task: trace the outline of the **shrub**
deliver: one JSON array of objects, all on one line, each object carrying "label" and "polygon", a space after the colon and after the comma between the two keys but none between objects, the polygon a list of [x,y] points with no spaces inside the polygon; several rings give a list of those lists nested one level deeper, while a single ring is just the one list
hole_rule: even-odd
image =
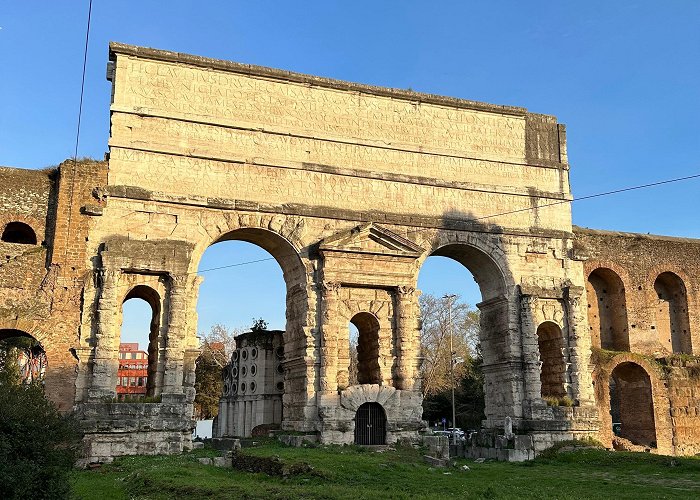
[{"label": "shrub", "polygon": [[0,497],[5,499],[26,498],[38,499],[47,498],[67,498],[69,493],[68,475],[78,457],[81,441],[77,425],[72,417],[61,415],[53,403],[45,398],[41,385],[37,383],[23,384],[19,382],[16,371],[10,368],[13,363],[5,363],[5,369],[0,370],[0,465]]}]

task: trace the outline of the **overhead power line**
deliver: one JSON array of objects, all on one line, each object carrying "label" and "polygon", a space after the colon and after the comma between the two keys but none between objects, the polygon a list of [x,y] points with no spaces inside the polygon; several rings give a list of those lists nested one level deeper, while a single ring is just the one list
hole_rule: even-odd
[{"label": "overhead power line", "polygon": [[[559,205],[619,194],[626,192],[649,188],[658,186],[668,184],[691,180],[700,178],[700,173],[679,177],[638,185],[626,187],[579,197],[571,200],[561,200],[541,205],[483,216],[467,219],[446,219],[458,222],[473,222],[521,212],[536,210],[543,208]],[[203,273],[218,270],[242,266],[276,259],[273,257],[221,266],[192,272],[186,274]],[[407,232],[413,234],[420,232],[432,231],[437,228],[425,228]]]},{"label": "overhead power line", "polygon": [[84,57],[82,70],[82,74],[80,96],[78,116],[75,145],[74,156],[74,161],[77,160],[80,133],[82,112],[84,92],[87,60],[88,53],[89,39],[91,20],[92,0],[89,0],[88,13],[86,31],[84,51]]}]

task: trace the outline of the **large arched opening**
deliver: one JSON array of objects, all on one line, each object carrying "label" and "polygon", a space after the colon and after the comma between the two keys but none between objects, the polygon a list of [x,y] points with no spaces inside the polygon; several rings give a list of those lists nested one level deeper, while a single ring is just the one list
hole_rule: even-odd
[{"label": "large arched opening", "polygon": [[655,448],[657,444],[653,398],[651,380],[644,368],[634,362],[622,362],[612,371],[609,382],[610,398],[610,410],[614,433],[620,437],[628,440],[635,444]]},{"label": "large arched opening", "polygon": [[[480,428],[484,417],[493,421],[503,418],[504,406],[496,395],[500,390],[499,374],[492,367],[498,366],[502,355],[506,352],[508,325],[508,301],[506,297],[506,279],[502,270],[486,252],[466,243],[452,243],[437,247],[422,264],[418,279],[418,286],[423,293],[420,300],[422,325],[424,416],[434,425],[454,425],[451,408],[451,388],[455,387],[455,426],[467,429]],[[439,391],[436,402],[429,396],[441,382],[446,390]],[[436,403],[442,402],[439,415],[433,411]]]},{"label": "large arched opening", "polygon": [[32,336],[24,331],[11,329],[0,329],[0,367],[9,377],[17,377],[17,381],[25,384],[38,383],[43,384],[48,366],[48,358],[42,345]]},{"label": "large arched opening", "polygon": [[673,272],[662,272],[655,280],[654,287],[657,297],[655,316],[656,320],[655,325],[659,342],[666,349],[674,353],[692,354],[692,349],[686,287],[682,279]]},{"label": "large arched opening", "polygon": [[[222,350],[225,367],[216,367],[225,398],[209,411],[199,411],[203,418],[216,416],[214,437],[234,436],[249,437],[253,429],[280,429],[283,420],[304,418],[295,405],[288,404],[289,384],[300,393],[307,391],[303,380],[296,371],[290,376],[285,361],[303,351],[306,341],[303,329],[306,317],[305,270],[298,253],[291,243],[276,233],[265,229],[247,228],[232,231],[219,238],[204,251],[199,262],[198,272],[202,278],[197,303],[198,331],[202,343],[200,348]],[[204,351],[197,362],[198,378],[204,376]],[[194,401],[198,409],[204,404],[203,387],[198,385],[200,396]]]},{"label": "large arched opening", "polygon": [[621,279],[613,270],[606,268],[597,268],[589,274],[586,285],[588,301],[588,317],[593,347],[616,351],[630,351],[627,311],[626,307],[625,288]]}]

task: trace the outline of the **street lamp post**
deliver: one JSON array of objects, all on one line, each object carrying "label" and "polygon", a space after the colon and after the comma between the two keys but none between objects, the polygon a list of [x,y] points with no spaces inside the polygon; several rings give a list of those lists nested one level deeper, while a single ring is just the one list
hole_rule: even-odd
[{"label": "street lamp post", "polygon": [[454,361],[455,363],[453,348],[453,336],[452,313],[452,303],[456,296],[453,294],[447,294],[442,297],[448,301],[448,321],[449,341],[450,363],[450,377],[451,393],[452,415],[452,426],[453,430],[452,435],[452,443],[456,445],[456,437],[455,433],[456,425],[455,389],[454,378]]}]

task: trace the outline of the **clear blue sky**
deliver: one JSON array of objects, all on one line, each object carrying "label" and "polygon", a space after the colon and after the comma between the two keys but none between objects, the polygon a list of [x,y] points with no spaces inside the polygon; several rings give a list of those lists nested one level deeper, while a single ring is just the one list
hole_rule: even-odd
[{"label": "clear blue sky", "polygon": [[[94,0],[79,156],[102,157],[107,147],[110,85],[105,79],[107,44],[111,40],[373,84],[525,107],[532,111],[556,115],[567,126],[572,188],[576,196],[700,172],[700,2],[691,0],[624,2],[598,1],[576,2],[499,1],[477,2],[358,1],[256,2],[112,1]],[[3,2],[0,14],[0,165],[32,168],[55,164],[73,155],[88,1],[66,2]],[[699,180],[574,204],[574,223],[587,227],[699,237],[698,210]],[[218,319],[233,326],[249,324],[252,317],[268,317],[272,326],[283,326],[284,306],[277,294],[282,290],[281,275],[273,262],[238,269],[206,278],[200,311],[204,328]],[[455,270],[437,264],[421,274],[421,288],[432,293],[458,292],[473,304],[477,299],[470,279],[455,279]],[[238,243],[226,248],[212,247],[201,267],[259,258]],[[279,302],[280,310],[270,314],[257,306]],[[258,286],[276,281],[278,290]]]}]

